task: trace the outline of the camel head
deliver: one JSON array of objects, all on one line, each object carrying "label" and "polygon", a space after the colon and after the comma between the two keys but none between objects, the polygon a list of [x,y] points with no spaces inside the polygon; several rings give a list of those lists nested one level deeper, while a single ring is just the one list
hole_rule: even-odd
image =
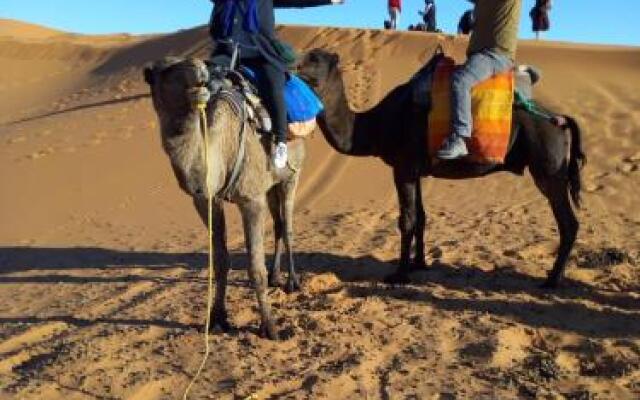
[{"label": "camel head", "polygon": [[313,49],[304,56],[297,68],[297,72],[301,79],[305,81],[315,90],[319,93],[324,93],[334,78],[339,77],[339,63],[340,59],[337,54],[321,49]]},{"label": "camel head", "polygon": [[186,114],[195,111],[197,97],[205,91],[209,76],[206,64],[201,60],[189,58],[185,59],[174,57],[166,57],[144,69],[144,80],[150,85],[153,103],[155,108],[159,115],[165,114],[173,117]]},{"label": "camel head", "polygon": [[207,67],[203,61],[195,59],[184,59],[173,57],[167,57],[144,69],[144,80],[150,85],[153,104],[160,122],[163,148],[170,158],[172,167],[180,187],[191,196],[202,196],[206,191],[206,170],[203,153],[203,141],[199,123],[199,118],[197,106],[198,100],[208,99],[209,92],[206,86],[209,78]]}]

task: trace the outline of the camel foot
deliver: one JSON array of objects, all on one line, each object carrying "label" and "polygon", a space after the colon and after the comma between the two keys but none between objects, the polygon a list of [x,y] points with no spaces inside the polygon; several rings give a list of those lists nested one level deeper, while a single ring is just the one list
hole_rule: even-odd
[{"label": "camel foot", "polygon": [[290,275],[284,287],[284,291],[289,294],[296,292],[300,290],[300,283],[299,278],[295,275],[291,276]]},{"label": "camel foot", "polygon": [[209,325],[209,331],[212,333],[227,333],[231,331],[232,330],[232,326],[228,322],[226,317],[222,318],[216,318],[211,321]]},{"label": "camel foot", "polygon": [[559,286],[559,278],[549,277],[546,281],[539,286],[543,289],[557,289]]},{"label": "camel foot", "polygon": [[410,265],[409,267],[411,271],[420,271],[428,268],[428,266],[424,258],[420,259],[421,258],[416,258]]},{"label": "camel foot", "polygon": [[384,280],[385,283],[395,285],[409,284],[411,281],[408,272],[397,272],[387,276]]},{"label": "camel foot", "polygon": [[269,274],[268,281],[268,285],[273,288],[277,287],[281,287],[285,284],[280,273],[275,273],[273,274]]},{"label": "camel foot", "polygon": [[278,340],[279,338],[278,334],[276,331],[274,323],[270,321],[266,323],[262,323],[259,330],[259,336],[270,340]]}]

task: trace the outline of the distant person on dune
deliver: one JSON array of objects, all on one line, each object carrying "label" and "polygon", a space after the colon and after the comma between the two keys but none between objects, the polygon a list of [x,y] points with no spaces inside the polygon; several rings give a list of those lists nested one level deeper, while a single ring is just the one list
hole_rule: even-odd
[{"label": "distant person on dune", "polygon": [[[458,26],[458,34],[462,34],[466,35],[470,34],[473,29],[474,23],[474,9],[470,9],[465,12],[460,19]],[[468,0],[475,5],[476,0]]]},{"label": "distant person on dune", "polygon": [[425,30],[429,32],[436,32],[437,27],[436,24],[436,9],[435,0],[425,0],[425,6],[424,11],[419,11],[419,14],[422,15],[425,26]]},{"label": "distant person on dune", "polygon": [[530,12],[530,16],[532,20],[532,29],[535,33],[537,41],[540,37],[540,32],[545,32],[549,30],[550,26],[549,11],[551,8],[551,0],[536,0],[536,3]]},{"label": "distant person on dune", "polygon": [[438,158],[448,160],[461,158],[469,154],[465,141],[471,138],[472,130],[472,117],[471,90],[474,85],[495,75],[513,68],[517,44],[517,37],[523,0],[481,0],[476,2],[475,13],[475,25],[470,37],[466,63],[454,72],[452,80],[452,131],[437,154]]},{"label": "distant person on dune", "polygon": [[210,0],[215,4],[211,16],[209,30],[215,45],[211,58],[214,65],[228,66],[237,44],[239,49],[240,64],[247,66],[263,78],[260,93],[273,122],[272,134],[275,140],[275,147],[273,153],[273,163],[276,168],[285,168],[288,158],[286,140],[288,129],[284,92],[288,59],[292,58],[292,51],[276,38],[274,7],[284,8],[318,6],[333,4],[342,4],[345,0]]},{"label": "distant person on dune", "polygon": [[402,8],[401,1],[403,0],[388,0],[388,11],[389,15],[388,28],[393,30],[397,29],[398,24],[401,12],[401,6]]}]

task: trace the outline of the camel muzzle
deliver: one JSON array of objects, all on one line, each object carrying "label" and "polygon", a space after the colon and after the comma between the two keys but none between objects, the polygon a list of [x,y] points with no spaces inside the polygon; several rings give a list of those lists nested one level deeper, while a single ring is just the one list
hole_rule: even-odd
[{"label": "camel muzzle", "polygon": [[198,106],[203,104],[207,104],[211,97],[211,93],[207,87],[203,86],[198,86],[188,90],[188,96],[190,101],[194,106]]}]

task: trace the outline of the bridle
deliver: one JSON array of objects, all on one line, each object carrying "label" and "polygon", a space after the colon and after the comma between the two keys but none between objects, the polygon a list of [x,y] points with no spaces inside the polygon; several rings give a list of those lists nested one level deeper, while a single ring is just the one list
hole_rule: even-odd
[{"label": "bridle", "polygon": [[[205,153],[205,161],[208,157],[208,139],[210,135],[207,118],[207,109],[214,103],[221,101],[227,102],[233,111],[240,119],[240,125],[238,133],[238,148],[231,171],[227,176],[221,189],[211,196],[219,200],[229,200],[237,188],[239,177],[246,155],[246,128],[248,117],[244,98],[232,86],[230,87],[221,84],[216,86],[211,85],[213,90],[213,94],[209,88],[200,86],[189,89],[189,95],[199,111],[199,121],[204,143],[203,150]],[[206,161],[207,174],[210,167]],[[207,192],[209,185],[209,179],[207,175]],[[229,74],[237,74],[234,71]]]}]

